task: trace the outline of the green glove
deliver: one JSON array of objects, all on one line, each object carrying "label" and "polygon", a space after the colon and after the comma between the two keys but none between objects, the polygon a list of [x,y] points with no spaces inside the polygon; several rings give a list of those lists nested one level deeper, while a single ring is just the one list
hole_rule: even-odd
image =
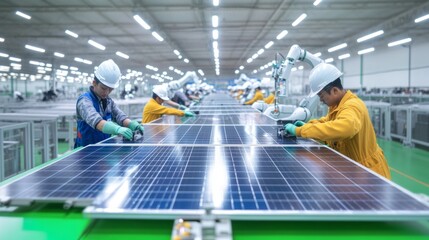
[{"label": "green glove", "polygon": [[185,116],[188,117],[193,117],[196,115],[194,113],[188,110],[185,110],[184,113]]},{"label": "green glove", "polygon": [[306,123],[302,121],[297,120],[299,121],[297,121],[293,124],[298,127],[300,127],[304,125]]},{"label": "green glove", "polygon": [[293,124],[289,123],[285,125],[284,128],[290,135],[295,136],[296,136],[296,126]]},{"label": "green glove", "polygon": [[107,134],[116,135],[120,134],[121,135],[128,139],[131,139],[133,135],[132,131],[129,128],[121,127],[118,125],[110,121],[106,121],[102,129],[102,132]]},{"label": "green glove", "polygon": [[132,130],[133,131],[138,130],[142,132],[144,131],[144,129],[143,125],[142,125],[137,121],[133,120],[135,121],[131,121],[128,126],[128,128]]}]

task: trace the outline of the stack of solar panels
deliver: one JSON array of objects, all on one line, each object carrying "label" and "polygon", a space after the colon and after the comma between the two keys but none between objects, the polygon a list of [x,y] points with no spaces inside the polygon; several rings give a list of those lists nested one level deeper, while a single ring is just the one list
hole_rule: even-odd
[{"label": "stack of solar panels", "polygon": [[0,188],[0,198],[2,202],[14,205],[28,204],[35,201],[46,202],[62,202],[86,207],[85,214],[94,218],[200,218],[209,213],[217,218],[244,219],[268,219],[275,220],[296,219],[319,220],[350,219],[390,220],[394,219],[429,218],[429,206],[415,197],[411,193],[371,172],[345,157],[313,140],[303,139],[278,139],[276,123],[264,115],[238,103],[227,95],[215,94],[206,97],[196,108],[201,113],[195,117],[183,117],[165,116],[145,126],[144,138],[134,142],[123,141],[121,137],[115,137],[94,145],[88,146],[60,160]]}]

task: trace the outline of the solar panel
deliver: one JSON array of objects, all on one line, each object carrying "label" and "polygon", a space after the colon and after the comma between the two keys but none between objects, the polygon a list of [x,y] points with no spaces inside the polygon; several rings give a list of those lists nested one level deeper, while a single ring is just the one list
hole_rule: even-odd
[{"label": "solar panel", "polygon": [[198,115],[194,117],[180,117],[169,115],[165,115],[161,118],[154,121],[150,123],[159,124],[204,124],[208,125],[219,124],[249,125],[275,125],[277,121],[275,121],[261,113],[256,112],[254,113],[232,113],[220,115],[221,114],[205,115]]},{"label": "solar panel", "polygon": [[[84,211],[91,217],[126,218],[147,218],[160,217],[171,218],[184,217],[182,210],[187,210],[190,205],[194,209],[203,209],[207,206],[213,207],[212,214],[217,217],[235,219],[320,219],[328,220],[345,219],[377,219],[392,220],[392,215],[395,219],[429,218],[429,206],[421,202],[399,187],[377,176],[325,147],[246,147],[220,146],[216,147],[198,146],[159,146],[156,152],[160,153],[149,161],[142,161],[124,189],[119,189],[107,197],[100,195],[93,205]],[[111,199],[122,199],[117,202]]]},{"label": "solar panel", "polygon": [[134,142],[124,141],[122,137],[116,137],[105,140],[100,144],[193,144],[197,145],[206,144],[225,144],[229,145],[234,144],[244,144],[249,145],[253,144],[264,145],[282,144],[305,145],[318,145],[320,144],[310,139],[300,138],[277,138],[277,126],[249,125],[197,125],[146,125],[144,137]]}]

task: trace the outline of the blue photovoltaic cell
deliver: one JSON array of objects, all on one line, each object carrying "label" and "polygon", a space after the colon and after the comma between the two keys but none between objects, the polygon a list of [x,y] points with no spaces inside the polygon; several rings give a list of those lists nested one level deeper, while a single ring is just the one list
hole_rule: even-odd
[{"label": "blue photovoltaic cell", "polygon": [[256,112],[254,113],[239,113],[235,114],[215,115],[197,115],[194,117],[180,117],[169,115],[165,115],[161,118],[154,121],[150,123],[159,124],[191,124],[189,125],[197,124],[201,124],[212,125],[219,124],[242,125],[275,125],[276,121],[273,120],[266,116],[261,113]]},{"label": "blue photovoltaic cell", "polygon": [[122,137],[116,137],[100,142],[103,144],[128,144],[132,143],[137,144],[214,144],[266,144],[281,144],[314,145],[320,145],[311,139],[297,138],[277,138],[277,126],[248,125],[244,126],[240,125],[145,125],[145,134],[142,138],[134,142],[124,141]]}]

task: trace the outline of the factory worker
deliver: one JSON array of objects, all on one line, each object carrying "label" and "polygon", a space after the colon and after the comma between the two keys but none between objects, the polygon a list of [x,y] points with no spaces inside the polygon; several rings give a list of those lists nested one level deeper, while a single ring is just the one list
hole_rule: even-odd
[{"label": "factory worker", "polygon": [[163,85],[156,85],[153,89],[153,93],[152,97],[146,104],[143,110],[142,123],[147,123],[157,119],[161,117],[165,114],[167,115],[171,115],[191,117],[196,115],[194,113],[188,110],[184,110],[184,111],[176,109],[163,106],[162,103],[165,101],[169,101],[168,94],[168,89]]},{"label": "factory worker", "polygon": [[109,59],[101,63],[94,73],[94,79],[89,91],[79,96],[76,106],[77,116],[77,137],[75,143],[75,147],[85,146],[89,144],[93,144],[106,139],[113,135],[119,134],[128,139],[132,139],[133,131],[137,130],[144,131],[143,127],[139,122],[130,120],[124,112],[120,110],[113,100],[109,96],[113,89],[117,88],[119,84],[121,76],[120,69],[113,60]]},{"label": "factory worker", "polygon": [[275,94],[274,96],[275,90],[271,90],[270,93],[270,95],[266,98],[263,99],[266,104],[273,104],[275,99]]},{"label": "factory worker", "polygon": [[255,91],[253,98],[248,101],[243,104],[245,105],[251,105],[255,102],[259,100],[264,100],[263,94],[261,90],[261,88],[258,84],[258,86],[256,86]]},{"label": "factory worker", "polygon": [[311,71],[309,76],[311,92],[310,96],[318,95],[321,102],[328,106],[329,110],[326,116],[316,120],[312,120],[307,123],[298,121],[294,124],[286,124],[285,128],[288,133],[301,137],[318,139],[326,142],[329,146],[382,176],[388,179],[391,179],[390,171],[382,149],[378,146],[374,129],[370,119],[368,111],[363,101],[350,91],[343,89],[340,78],[342,74],[335,66],[324,63],[320,63]]}]

